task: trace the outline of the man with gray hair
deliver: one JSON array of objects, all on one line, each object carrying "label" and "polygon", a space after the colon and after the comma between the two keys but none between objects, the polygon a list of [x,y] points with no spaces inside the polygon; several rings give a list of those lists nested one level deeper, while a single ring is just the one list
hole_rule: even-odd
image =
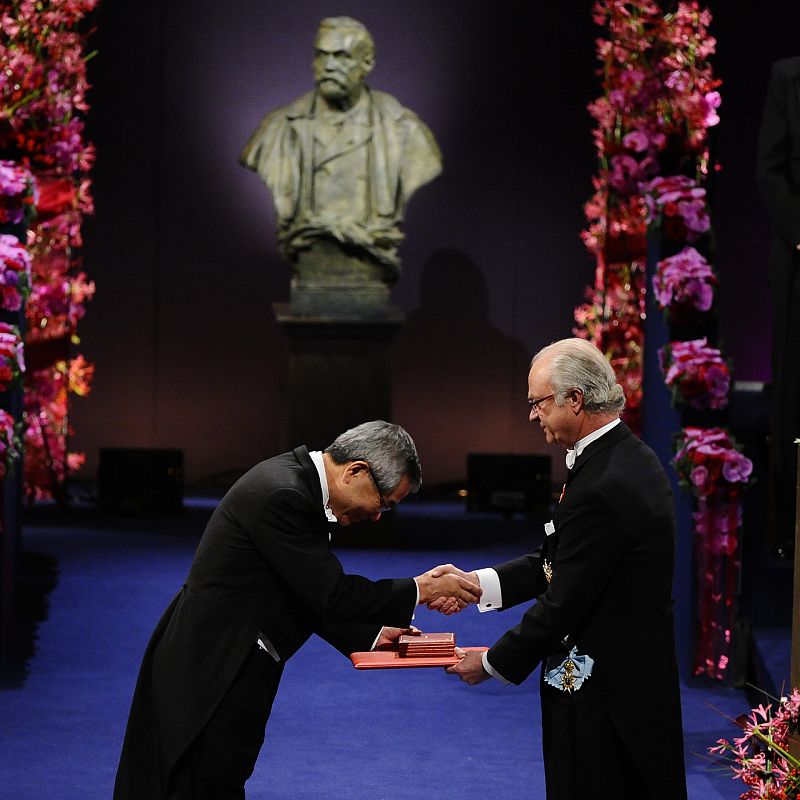
[{"label": "man with gray hair", "polygon": [[[540,551],[490,568],[458,573],[483,588],[479,610],[501,610],[536,599],[517,626],[509,630],[484,654],[469,652],[448,671],[472,686],[493,677],[506,683],[521,684],[540,663],[544,763],[548,800],[682,800],[686,795],[678,674],[675,654],[671,595],[675,546],[675,523],[671,487],[657,456],[619,420],[625,399],[608,361],[596,347],[581,339],[564,339],[544,348],[533,359],[528,380],[529,421],[538,423],[549,443],[557,442],[567,449],[568,476],[552,521],[545,525],[545,541]],[[433,575],[455,571],[451,564],[433,570]],[[443,607],[446,601],[437,600],[430,607]]]},{"label": "man with gray hair", "polygon": [[374,580],[347,574],[329,548],[330,523],[348,525],[367,519],[374,522],[421,485],[421,468],[413,440],[400,426],[376,420],[344,432],[323,452],[301,447],[258,464],[237,481],[222,500],[207,525],[185,583],[160,620],[146,650],[135,691],[115,785],[114,800],[243,800],[245,783],[254,768],[285,662],[314,632],[346,655],[394,641],[409,628],[415,604],[442,601],[446,614],[478,599],[480,588],[460,575],[427,573],[413,578]]}]

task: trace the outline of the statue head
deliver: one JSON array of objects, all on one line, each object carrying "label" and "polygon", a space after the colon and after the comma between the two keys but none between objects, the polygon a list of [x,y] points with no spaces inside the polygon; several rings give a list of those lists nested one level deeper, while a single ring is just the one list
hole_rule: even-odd
[{"label": "statue head", "polygon": [[314,57],[313,64],[315,83],[323,98],[332,105],[351,106],[359,97],[363,89],[365,79],[374,66],[374,44],[371,36],[363,24],[349,17],[340,16],[322,19],[314,44]]}]

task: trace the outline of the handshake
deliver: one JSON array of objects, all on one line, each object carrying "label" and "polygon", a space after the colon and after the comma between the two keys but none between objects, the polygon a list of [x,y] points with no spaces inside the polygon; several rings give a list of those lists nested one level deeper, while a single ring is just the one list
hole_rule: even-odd
[{"label": "handshake", "polygon": [[450,564],[438,566],[415,578],[419,591],[419,603],[424,604],[430,609],[449,615],[457,613],[468,605],[479,601],[482,591],[478,577],[475,572],[467,573]]}]

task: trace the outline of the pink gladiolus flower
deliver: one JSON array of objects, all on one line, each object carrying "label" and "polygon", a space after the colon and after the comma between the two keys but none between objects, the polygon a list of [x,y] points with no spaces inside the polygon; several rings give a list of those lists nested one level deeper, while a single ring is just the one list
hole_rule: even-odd
[{"label": "pink gladiolus flower", "polygon": [[[677,446],[674,461],[681,482],[691,487],[699,497],[728,492],[735,486],[747,484],[752,473],[752,462],[739,452],[736,445],[725,431],[719,428],[707,429],[688,427],[682,431],[681,440]],[[741,508],[736,508],[735,525],[741,525]],[[707,471],[704,476],[702,472],[694,473],[701,467]],[[702,513],[698,519],[702,521]]]},{"label": "pink gladiolus flower", "polygon": [[30,174],[26,169],[22,168],[15,162],[2,160],[0,163],[0,194],[7,196],[14,196],[22,194],[26,190]]},{"label": "pink gladiolus flower", "polygon": [[706,485],[708,478],[708,471],[706,467],[701,465],[694,468],[691,472],[691,481],[694,486],[701,488]]},{"label": "pink gladiolus flower", "polygon": [[[687,280],[683,287],[683,293],[685,296],[698,311],[705,312],[711,308],[713,301],[713,290],[710,284],[697,278]],[[668,304],[661,304],[663,306]]]},{"label": "pink gladiolus flower", "polygon": [[645,73],[641,70],[635,68],[631,68],[623,71],[620,77],[621,82],[623,86],[628,86],[641,83],[645,77]]},{"label": "pink gladiolus flower", "polygon": [[687,73],[682,70],[673,70],[667,77],[664,84],[669,88],[674,90],[680,93],[685,92],[690,84],[690,79]]},{"label": "pink gladiolus flower", "polygon": [[716,91],[712,91],[705,94],[702,103],[705,109],[704,123],[706,127],[711,127],[716,125],[721,121],[716,112],[721,103],[721,94]]},{"label": "pink gladiolus flower", "polygon": [[619,192],[628,194],[636,191],[639,179],[639,163],[632,157],[625,154],[616,155],[611,158],[611,171],[608,177],[608,183]]},{"label": "pink gladiolus flower", "polygon": [[685,176],[661,176],[640,185],[639,189],[647,195],[648,209],[648,222],[652,222],[661,213],[671,217],[678,216],[682,218],[691,240],[698,234],[707,231],[711,224],[705,208],[705,189],[697,186],[695,181]]},{"label": "pink gladiolus flower", "polygon": [[737,482],[746,483],[749,479],[752,472],[753,465],[751,460],[738,453],[736,459],[726,460],[723,465],[722,470],[723,477],[729,482],[733,483]]},{"label": "pink gladiolus flower", "polygon": [[693,307],[699,311],[708,311],[714,299],[714,288],[717,284],[717,279],[709,263],[692,247],[684,247],[679,254],[660,260],[653,279],[653,287],[658,304],[662,309],[673,305],[684,305]]},{"label": "pink gladiolus flower", "polygon": [[646,133],[640,130],[634,130],[626,135],[623,139],[623,145],[628,148],[638,153],[644,152],[649,147],[649,139]]},{"label": "pink gladiolus flower", "polygon": [[620,110],[625,108],[626,101],[625,94],[622,90],[616,89],[610,92],[608,99],[610,104],[616,109]]},{"label": "pink gladiolus flower", "polygon": [[[696,408],[720,408],[726,406],[729,387],[729,369],[718,350],[707,346],[707,339],[674,342],[669,346],[668,355],[665,351],[661,356],[662,369],[666,368],[665,381],[668,386],[672,387],[676,398]],[[711,442],[705,442],[697,447],[715,447]]]},{"label": "pink gladiolus flower", "polygon": [[688,201],[679,202],[679,209],[684,219],[684,223],[689,230],[694,232],[701,233],[706,232],[710,227],[710,219],[705,208],[705,202],[697,199],[693,199]]}]

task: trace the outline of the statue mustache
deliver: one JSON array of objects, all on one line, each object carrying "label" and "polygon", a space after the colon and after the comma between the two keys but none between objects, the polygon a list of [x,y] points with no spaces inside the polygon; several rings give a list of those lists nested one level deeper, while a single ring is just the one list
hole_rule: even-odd
[{"label": "statue mustache", "polygon": [[346,84],[347,80],[345,75],[338,71],[333,73],[327,72],[320,74],[317,79],[317,83],[320,83],[324,81],[331,81],[343,86]]}]

